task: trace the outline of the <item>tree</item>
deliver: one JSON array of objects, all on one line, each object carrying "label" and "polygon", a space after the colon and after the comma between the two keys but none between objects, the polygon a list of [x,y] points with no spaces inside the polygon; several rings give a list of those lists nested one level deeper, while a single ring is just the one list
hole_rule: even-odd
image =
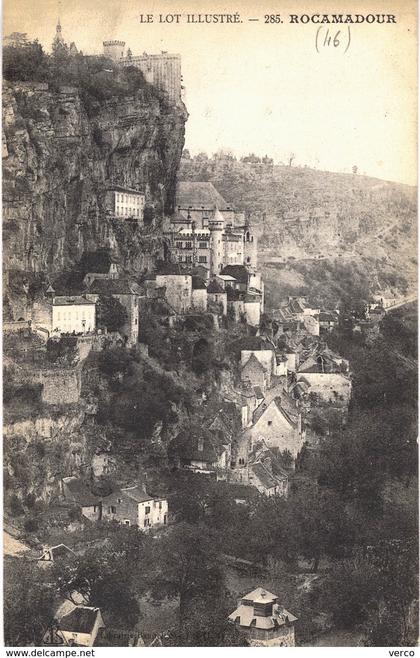
[{"label": "tree", "polygon": [[43,635],[54,615],[54,602],[56,591],[46,582],[45,571],[32,562],[22,559],[10,559],[5,562],[4,581],[4,636],[6,646],[41,646]]},{"label": "tree", "polygon": [[96,316],[97,326],[100,328],[105,328],[109,331],[119,331],[127,321],[128,317],[125,307],[121,304],[119,300],[111,296],[100,295],[96,305]]},{"label": "tree", "polygon": [[352,169],[352,173],[356,175],[358,171],[358,167],[355,165],[353,165]]},{"label": "tree", "polygon": [[159,538],[152,560],[152,567],[149,574],[151,591],[155,599],[162,599],[166,597],[179,599],[179,615],[180,621],[184,619],[189,601],[194,597],[202,597],[212,595],[221,591],[223,579],[220,563],[220,555],[217,550],[215,539],[205,526],[190,526],[184,522],[170,528],[167,534]]},{"label": "tree", "polygon": [[12,42],[12,45],[6,45],[3,51],[3,74],[5,79],[13,81],[32,81],[34,80],[39,81],[46,80],[48,76],[48,58],[38,41],[28,42],[19,38],[18,42]]},{"label": "tree", "polygon": [[92,548],[86,551],[81,559],[77,558],[53,566],[52,574],[56,587],[61,595],[71,600],[75,591],[79,592],[87,598],[89,604],[100,608],[105,620],[126,628],[132,628],[137,622],[140,614],[137,599],[138,594],[145,590],[146,582],[143,577],[142,565],[146,555],[150,550],[150,539],[136,527],[128,528],[110,523],[108,540],[100,548]]},{"label": "tree", "polygon": [[295,155],[292,151],[288,157],[288,163],[289,167],[291,167],[293,162],[295,159]]},{"label": "tree", "polygon": [[179,647],[186,646],[199,647],[212,646],[248,646],[247,642],[239,633],[236,627],[228,621],[228,617],[236,605],[227,591],[214,597],[205,597],[193,598],[188,605],[184,616],[179,625],[170,632],[166,645]]}]

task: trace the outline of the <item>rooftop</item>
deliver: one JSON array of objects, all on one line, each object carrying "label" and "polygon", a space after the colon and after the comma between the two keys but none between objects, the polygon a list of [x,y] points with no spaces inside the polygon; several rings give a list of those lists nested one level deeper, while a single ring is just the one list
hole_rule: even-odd
[{"label": "rooftop", "polygon": [[241,283],[248,283],[249,274],[247,268],[243,265],[228,265],[223,268],[222,273],[224,275],[229,275],[233,277]]},{"label": "rooftop", "polygon": [[82,305],[86,305],[95,306],[94,302],[86,299],[86,298],[80,295],[70,296],[67,295],[63,296],[58,296],[54,297],[53,302],[53,306],[61,306]]},{"label": "rooftop", "polygon": [[87,292],[91,294],[107,295],[105,296],[123,294],[128,295],[141,293],[139,286],[135,283],[124,279],[94,279]]},{"label": "rooftop", "polygon": [[94,626],[98,615],[100,612],[99,608],[80,606],[78,606],[70,613],[62,617],[59,623],[59,630],[64,631],[88,634],[92,632]]},{"label": "rooftop", "polygon": [[190,206],[195,208],[212,209],[218,207],[225,210],[229,205],[210,182],[196,182],[182,181],[178,183],[176,197],[176,203],[178,207],[187,208]]},{"label": "rooftop", "polygon": [[139,195],[144,196],[144,193],[142,191],[127,187],[116,185],[117,186],[112,186],[108,187],[108,191],[124,192],[125,193],[135,194]]}]

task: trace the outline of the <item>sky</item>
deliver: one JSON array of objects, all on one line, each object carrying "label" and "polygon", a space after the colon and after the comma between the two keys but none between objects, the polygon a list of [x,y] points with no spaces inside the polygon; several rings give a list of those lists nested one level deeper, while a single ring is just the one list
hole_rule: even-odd
[{"label": "sky", "polygon": [[[237,0],[228,4],[201,0],[166,0],[134,2],[130,0],[74,0],[63,3],[60,10],[55,0],[4,0],[4,35],[14,31],[25,32],[50,49],[59,12],[65,41],[73,41],[85,53],[101,53],[103,39],[123,39],[135,54],[165,51],[181,53],[183,79],[189,116],[186,128],[186,147],[193,154],[203,150],[210,154],[221,148],[230,149],[237,156],[252,153],[273,157],[276,162],[286,162],[291,152],[295,154],[295,163],[333,171],[350,171],[355,164],[361,173],[410,184],[417,182],[417,96],[416,7],[412,0],[367,0],[363,1],[338,0],[333,4],[326,2]],[[289,24],[289,13],[395,14],[396,24],[360,24],[350,26],[350,45],[345,53],[348,35],[346,26],[321,25],[317,52],[315,43],[318,24]],[[186,14],[240,12],[241,24],[186,24]],[[326,36],[333,37],[340,28],[340,46],[321,47]],[[181,14],[180,23],[159,23],[159,15]],[[280,13],[283,24],[265,24],[263,15]],[[140,15],[153,14],[154,23],[140,23]]]}]

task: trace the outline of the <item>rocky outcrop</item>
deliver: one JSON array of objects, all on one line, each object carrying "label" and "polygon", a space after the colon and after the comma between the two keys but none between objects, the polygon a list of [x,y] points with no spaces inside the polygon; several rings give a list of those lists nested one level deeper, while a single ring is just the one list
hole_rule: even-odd
[{"label": "rocky outcrop", "polygon": [[[120,256],[123,267],[135,272],[147,267],[162,253],[163,246],[160,228],[164,215],[173,212],[176,176],[184,142],[184,126],[187,116],[185,107],[169,105],[150,88],[140,89],[132,96],[112,97],[93,107],[86,106],[78,87],[61,87],[53,91],[44,83],[6,83],[3,95],[3,166],[4,248],[6,269],[51,273],[71,269],[84,252],[102,247],[110,247]],[[112,185],[120,185],[142,190],[146,196],[146,213],[153,219],[154,229],[143,231],[136,225],[114,220],[105,212],[105,189]]]}]

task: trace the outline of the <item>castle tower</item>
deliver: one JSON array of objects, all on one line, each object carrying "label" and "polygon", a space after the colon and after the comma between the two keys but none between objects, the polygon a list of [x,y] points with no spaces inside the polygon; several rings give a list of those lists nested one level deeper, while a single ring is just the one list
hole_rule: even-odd
[{"label": "castle tower", "polygon": [[244,229],[244,264],[249,267],[253,268],[257,268],[257,238],[253,233],[249,224],[247,223]]},{"label": "castle tower", "polygon": [[208,227],[210,231],[210,271],[211,275],[215,275],[219,274],[223,266],[223,251],[222,236],[224,228],[224,219],[217,207],[213,218],[209,220]]},{"label": "castle tower", "polygon": [[115,40],[108,41],[103,41],[103,51],[105,56],[111,59],[115,62],[117,62],[124,57],[125,41]]}]

